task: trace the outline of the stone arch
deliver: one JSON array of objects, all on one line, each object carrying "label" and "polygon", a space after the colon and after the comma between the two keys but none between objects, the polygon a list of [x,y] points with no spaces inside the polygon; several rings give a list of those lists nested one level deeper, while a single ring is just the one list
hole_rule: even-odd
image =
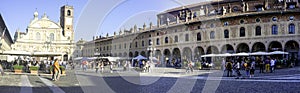
[{"label": "stone arch", "polygon": [[131,52],[129,52],[129,57],[133,58],[131,57],[133,57],[133,53]]},{"label": "stone arch", "polygon": [[250,52],[250,48],[249,48],[248,44],[244,43],[241,43],[237,45],[236,53],[241,53],[242,52],[249,53]]},{"label": "stone arch", "polygon": [[135,57],[139,55],[139,52],[137,51],[135,51],[134,56]]},{"label": "stone arch", "polygon": [[173,58],[177,59],[181,59],[181,53],[179,48],[174,48],[172,52],[173,56]]},{"label": "stone arch", "polygon": [[207,53],[205,54],[219,54],[219,51],[217,47],[215,46],[209,46],[207,49]]},{"label": "stone arch", "polygon": [[145,58],[146,56],[146,55],[145,51],[141,51],[140,55],[144,56]]},{"label": "stone arch", "polygon": [[163,52],[164,57],[164,61],[166,65],[166,66],[170,65],[170,60],[171,60],[170,56],[171,58],[171,53],[169,49],[165,49]]},{"label": "stone arch", "polygon": [[194,58],[198,60],[202,59],[201,58],[201,55],[204,55],[205,54],[204,49],[200,46],[199,46],[195,48],[194,53]]},{"label": "stone arch", "polygon": [[234,49],[232,45],[228,44],[224,45],[223,45],[221,49],[221,53],[234,53]]},{"label": "stone arch", "polygon": [[286,41],[284,48],[286,52],[289,52],[289,56],[292,58],[298,58],[299,54],[298,56],[300,50],[299,49],[299,43],[295,42],[297,41],[291,40],[287,42]]},{"label": "stone arch", "polygon": [[163,59],[162,54],[160,50],[156,50],[154,54],[154,58],[155,57],[160,61],[162,62]]},{"label": "stone arch", "polygon": [[251,52],[253,52],[264,51],[265,53],[266,49],[266,48],[264,44],[260,42],[257,42],[253,44]]},{"label": "stone arch", "polygon": [[191,62],[192,58],[192,52],[191,48],[187,47],[183,48],[183,55],[182,53],[183,59],[185,59],[190,60]]},{"label": "stone arch", "polygon": [[269,43],[268,50],[269,52],[276,51],[282,51],[282,44],[279,42],[277,41],[273,41]]}]

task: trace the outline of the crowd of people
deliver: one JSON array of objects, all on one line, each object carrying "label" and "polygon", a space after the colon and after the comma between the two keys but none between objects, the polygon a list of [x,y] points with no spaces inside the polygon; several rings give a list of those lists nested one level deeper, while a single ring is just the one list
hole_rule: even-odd
[{"label": "crowd of people", "polygon": [[248,77],[250,78],[254,77],[255,71],[257,66],[258,68],[259,66],[259,73],[274,73],[276,68],[276,64],[278,67],[279,63],[281,65],[283,64],[279,62],[283,62],[285,60],[279,60],[278,58],[267,56],[266,58],[260,57],[253,57],[251,58],[247,57],[243,57],[231,58],[229,57],[225,59],[226,58],[223,58],[222,63],[222,70],[227,73],[226,74],[227,77],[231,77],[234,76],[233,73],[234,73],[237,79],[240,78],[241,78],[242,74],[241,71],[243,71],[245,72],[244,77]]}]

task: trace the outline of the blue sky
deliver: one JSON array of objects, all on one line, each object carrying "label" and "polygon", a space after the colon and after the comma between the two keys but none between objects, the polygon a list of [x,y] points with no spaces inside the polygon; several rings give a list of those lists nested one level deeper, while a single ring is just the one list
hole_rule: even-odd
[{"label": "blue sky", "polygon": [[75,42],[81,38],[85,40],[92,40],[92,37],[98,35],[106,35],[108,32],[111,36],[115,31],[119,32],[120,30],[129,29],[136,24],[140,28],[145,22],[149,26],[150,21],[156,26],[156,14],[165,10],[184,5],[204,1],[202,0],[1,0],[0,7],[0,12],[3,17],[12,37],[18,28],[22,31],[25,32],[28,25],[30,21],[33,17],[33,13],[37,10],[40,18],[45,12],[53,22],[59,22],[60,7],[67,4],[74,7],[74,18],[75,38]]}]

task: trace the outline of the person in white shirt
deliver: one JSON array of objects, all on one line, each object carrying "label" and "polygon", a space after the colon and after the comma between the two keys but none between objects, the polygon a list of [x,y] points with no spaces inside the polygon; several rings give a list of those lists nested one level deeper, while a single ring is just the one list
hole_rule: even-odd
[{"label": "person in white shirt", "polygon": [[271,69],[271,73],[274,72],[275,68],[275,62],[276,62],[274,58],[272,58],[270,62]]}]

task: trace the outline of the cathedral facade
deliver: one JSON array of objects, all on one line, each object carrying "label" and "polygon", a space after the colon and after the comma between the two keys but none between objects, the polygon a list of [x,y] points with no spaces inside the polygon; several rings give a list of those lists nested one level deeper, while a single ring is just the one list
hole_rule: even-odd
[{"label": "cathedral facade", "polygon": [[49,17],[44,13],[41,18],[39,18],[39,14],[36,10],[33,15],[33,19],[30,22],[25,32],[22,32],[18,30],[15,32],[14,39],[14,43],[11,47],[13,51],[25,51],[31,53],[31,57],[36,57],[40,60],[45,59],[51,57],[52,59],[56,57],[60,58],[65,61],[72,59],[72,55],[75,48],[74,38],[73,19],[74,18],[73,11],[74,11],[73,6],[68,6],[66,5],[61,7],[60,12],[60,20],[59,22],[55,22],[47,18]]}]

